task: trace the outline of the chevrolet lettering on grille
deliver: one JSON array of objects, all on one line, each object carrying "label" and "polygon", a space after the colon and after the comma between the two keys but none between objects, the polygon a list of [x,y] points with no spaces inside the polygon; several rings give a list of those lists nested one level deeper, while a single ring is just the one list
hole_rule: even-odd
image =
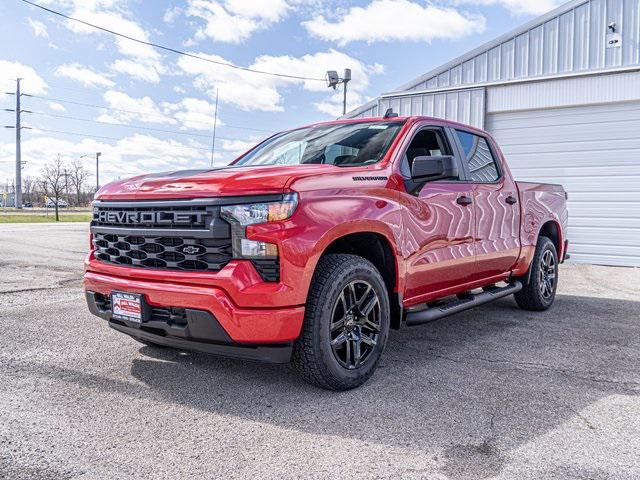
[{"label": "chevrolet lettering on grille", "polygon": [[194,223],[198,224],[204,222],[205,212],[183,212],[161,211],[99,211],[94,215],[94,219],[101,223],[112,224],[158,224],[189,225]]}]

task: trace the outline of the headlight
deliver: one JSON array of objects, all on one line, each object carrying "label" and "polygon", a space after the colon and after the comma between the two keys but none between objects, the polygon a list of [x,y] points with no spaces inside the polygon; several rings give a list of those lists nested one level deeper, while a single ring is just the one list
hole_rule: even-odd
[{"label": "headlight", "polygon": [[234,258],[278,258],[278,247],[274,244],[246,239],[246,226],[251,225],[285,220],[293,214],[297,206],[297,194],[293,193],[285,195],[281,201],[225,206],[221,207],[221,216],[231,224],[233,252]]},{"label": "headlight", "polygon": [[239,205],[225,206],[221,207],[221,216],[233,223],[238,224],[244,227],[250,225],[285,220],[291,216],[297,207],[297,194],[286,194],[282,201]]}]

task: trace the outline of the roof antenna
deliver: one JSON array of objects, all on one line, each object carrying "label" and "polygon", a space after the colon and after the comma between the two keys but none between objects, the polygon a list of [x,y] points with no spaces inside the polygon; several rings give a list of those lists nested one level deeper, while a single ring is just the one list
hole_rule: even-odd
[{"label": "roof antenna", "polygon": [[385,113],[384,117],[382,118],[386,119],[393,118],[397,118],[399,115],[396,113],[394,113],[392,108],[388,108]]}]

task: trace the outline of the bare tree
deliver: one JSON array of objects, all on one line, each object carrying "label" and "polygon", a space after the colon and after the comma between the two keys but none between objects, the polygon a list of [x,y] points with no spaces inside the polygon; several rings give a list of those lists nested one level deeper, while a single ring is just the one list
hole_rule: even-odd
[{"label": "bare tree", "polygon": [[22,179],[23,187],[23,198],[26,202],[30,202],[33,204],[34,200],[33,196],[35,192],[36,188],[36,181],[32,176],[27,176]]},{"label": "bare tree", "polygon": [[80,206],[82,202],[82,195],[86,182],[90,175],[80,160],[74,160],[70,167],[71,167],[71,171],[69,174],[69,180],[75,191],[77,205]]},{"label": "bare tree", "polygon": [[59,208],[58,204],[65,187],[65,171],[60,154],[58,154],[56,160],[50,163],[45,165],[42,171],[42,178],[41,180],[43,189],[48,196],[54,199],[55,205],[55,215],[56,221],[59,221]]}]

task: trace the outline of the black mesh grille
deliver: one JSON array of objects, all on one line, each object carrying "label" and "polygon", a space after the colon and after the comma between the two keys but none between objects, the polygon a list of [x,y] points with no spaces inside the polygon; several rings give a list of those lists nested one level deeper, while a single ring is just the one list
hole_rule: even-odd
[{"label": "black mesh grille", "polygon": [[280,277],[280,267],[278,259],[270,259],[262,260],[254,259],[252,261],[256,269],[265,282],[275,282],[279,281]]},{"label": "black mesh grille", "polygon": [[94,235],[95,257],[99,260],[107,263],[145,268],[194,271],[217,271],[224,267],[232,258],[231,239],[220,239],[177,237],[146,236],[119,234],[107,234],[96,232]]}]

